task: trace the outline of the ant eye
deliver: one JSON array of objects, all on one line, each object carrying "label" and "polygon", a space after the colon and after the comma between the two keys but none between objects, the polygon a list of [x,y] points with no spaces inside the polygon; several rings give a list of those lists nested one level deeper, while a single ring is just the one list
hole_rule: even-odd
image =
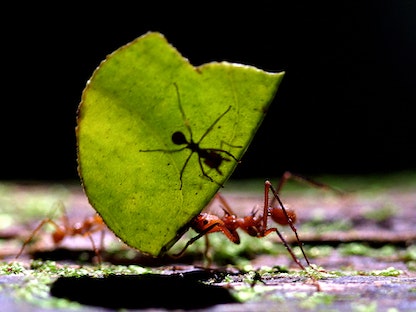
[{"label": "ant eye", "polygon": [[172,134],[172,142],[177,145],[180,145],[187,144],[187,141],[185,136],[182,132],[178,131]]}]

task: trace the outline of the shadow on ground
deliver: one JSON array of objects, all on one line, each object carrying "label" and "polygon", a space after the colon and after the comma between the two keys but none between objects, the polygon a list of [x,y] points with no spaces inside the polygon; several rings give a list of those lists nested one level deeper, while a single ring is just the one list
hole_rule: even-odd
[{"label": "shadow on ground", "polygon": [[217,304],[234,303],[238,302],[232,296],[227,289],[223,287],[205,284],[204,281],[212,278],[216,278],[215,274],[204,271],[197,271],[167,275],[154,274],[132,275],[115,275],[102,278],[96,278],[87,276],[81,277],[60,277],[53,284],[50,291],[52,296],[63,298],[78,302],[85,305],[98,306],[113,309],[147,309],[152,308],[175,309],[182,309],[189,310],[206,308]]}]

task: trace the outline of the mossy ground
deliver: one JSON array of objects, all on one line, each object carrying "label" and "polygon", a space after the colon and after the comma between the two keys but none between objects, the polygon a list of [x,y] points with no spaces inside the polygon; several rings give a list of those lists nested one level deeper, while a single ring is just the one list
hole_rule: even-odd
[{"label": "mossy ground", "polygon": [[[381,307],[394,311],[394,303],[406,297],[410,302],[416,302],[416,260],[414,203],[416,198],[412,190],[416,184],[416,175],[407,173],[380,177],[316,177],[327,183],[349,191],[348,196],[340,198],[336,195],[289,182],[282,193],[285,204],[296,210],[299,220],[297,229],[310,260],[318,270],[308,269],[305,273],[296,266],[276,236],[271,235],[260,239],[241,233],[241,245],[235,245],[219,233],[210,235],[211,276],[203,282],[227,288],[237,300],[246,305],[261,305],[264,301],[289,308],[294,306],[301,311],[337,307],[351,308],[354,301],[354,311],[360,311],[361,307],[376,311]],[[143,255],[119,242],[110,232],[106,234],[106,244],[102,252],[103,264],[97,264],[88,239],[84,237],[68,237],[61,246],[54,246],[50,240],[50,227],[40,231],[19,259],[14,259],[24,239],[46,215],[60,221],[56,207],[58,202],[64,203],[71,222],[79,220],[94,212],[77,185],[28,185],[5,183],[0,186],[0,230],[3,262],[0,267],[1,278],[9,280],[0,284],[1,290],[13,297],[32,306],[60,309],[80,309],[80,303],[50,296],[50,288],[59,277],[91,276],[104,279],[111,275],[168,274],[196,270],[208,264],[204,255],[206,243],[203,238],[194,243],[180,259],[165,258],[157,259]],[[235,210],[244,215],[262,203],[262,181],[244,183],[237,181],[230,182],[223,192]],[[300,259],[301,253],[290,230],[282,228],[282,232]],[[179,250],[194,233],[191,229],[172,251]],[[368,296],[361,300],[354,286],[360,286],[361,291],[368,290]],[[395,296],[386,304],[387,297],[378,296],[378,290],[390,293]],[[214,203],[209,209],[214,213],[217,208]]]}]

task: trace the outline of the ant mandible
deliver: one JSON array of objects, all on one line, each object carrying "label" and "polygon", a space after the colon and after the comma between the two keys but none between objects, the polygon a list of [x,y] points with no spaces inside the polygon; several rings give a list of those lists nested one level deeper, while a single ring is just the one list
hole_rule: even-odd
[{"label": "ant mandible", "polygon": [[[318,188],[329,189],[339,194],[343,194],[343,192],[327,185],[299,175],[285,172],[276,188],[274,188],[271,182],[266,180],[264,186],[264,200],[263,213],[259,214],[253,210],[251,214],[242,218],[237,217],[225,199],[220,194],[216,194],[216,198],[221,202],[224,215],[221,217],[207,213],[202,213],[193,218],[188,226],[197,232],[198,235],[190,239],[182,249],[181,251],[173,255],[175,257],[180,257],[190,245],[200,238],[210,233],[221,232],[232,242],[236,244],[240,244],[240,238],[237,231],[239,228],[251,236],[261,238],[275,232],[295,262],[301,269],[305,270],[304,266],[296,256],[285,239],[276,227],[268,227],[268,219],[270,218],[278,224],[284,226],[289,225],[295,235],[297,243],[308,266],[311,267],[310,262],[304,250],[296,228],[294,224],[297,220],[296,213],[292,210],[285,208],[279,196],[279,192],[288,179],[292,179],[309,184]],[[271,190],[273,196],[271,202],[269,199],[269,194]]]},{"label": "ant mandible", "polygon": [[[182,106],[178,87],[176,83],[174,83],[177,95],[179,108],[186,127],[190,136],[189,141],[183,132],[177,131],[173,133],[171,139],[174,144],[179,145],[186,145],[179,149],[175,149],[171,150],[167,149],[139,150],[141,152],[158,152],[173,153],[182,151],[188,148],[191,152],[185,161],[180,172],[180,189],[182,189],[183,183],[182,177],[185,169],[191,157],[195,152],[198,156],[198,161],[203,176],[222,187],[224,186],[216,181],[205,172],[202,161],[209,167],[216,170],[218,174],[222,175],[223,174],[220,167],[223,161],[230,161],[230,158],[223,157],[222,153],[226,154],[238,163],[240,162],[232,153],[220,148],[204,148],[200,147],[200,144],[203,140],[220,120],[222,118],[231,110],[231,105],[214,121],[197,142],[193,141],[193,134],[190,126],[185,114],[185,112]],[[236,146],[223,142],[222,142],[232,147],[240,148],[243,146]]]},{"label": "ant mandible", "polygon": [[[33,230],[31,234],[24,242],[20,250],[16,256],[16,259],[20,257],[26,245],[30,242],[43,226],[47,224],[51,224],[55,228],[51,235],[53,241],[56,246],[61,243],[65,237],[69,237],[78,236],[88,237],[91,243],[92,247],[97,259],[98,263],[102,263],[101,262],[100,250],[103,245],[104,235],[106,227],[101,217],[97,214],[86,218],[81,222],[77,222],[72,225],[70,223],[64,207],[63,205],[59,207],[63,210],[62,225],[60,225],[56,222],[50,218],[46,218],[42,220],[38,226]],[[98,249],[92,237],[93,232],[94,233],[101,231],[101,241],[100,248]]]}]

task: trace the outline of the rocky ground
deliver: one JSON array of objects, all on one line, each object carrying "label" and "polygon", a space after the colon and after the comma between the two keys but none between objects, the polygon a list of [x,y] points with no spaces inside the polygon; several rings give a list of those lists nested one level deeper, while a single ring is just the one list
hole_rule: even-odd
[{"label": "rocky ground", "polygon": [[[17,262],[14,258],[19,251],[23,240],[29,237],[36,226],[60,201],[64,204],[71,224],[95,214],[80,187],[75,184],[46,184],[4,183],[0,190],[0,226],[2,263],[0,281],[0,301],[11,310],[23,308],[33,311],[42,310],[47,306],[58,311],[71,310],[74,302],[78,303],[77,309],[96,311],[108,308],[167,310],[176,309],[210,311],[260,311],[277,309],[281,311],[416,311],[416,210],[415,175],[410,174],[385,177],[353,178],[330,181],[346,191],[344,195],[308,187],[288,186],[281,194],[285,204],[296,211],[298,218],[297,231],[314,269],[301,270],[282,246],[277,236],[273,235],[260,239],[241,234],[242,243],[236,246],[220,233],[210,235],[210,254],[213,260],[209,269],[204,255],[205,239],[198,240],[179,260],[170,258],[156,259],[145,256],[127,247],[106,229],[105,246],[101,252],[102,266],[97,265],[97,258],[91,247],[91,242],[85,237],[66,237],[58,247],[53,244],[46,228],[35,235],[33,244],[27,245]],[[262,205],[262,182],[230,182],[222,194],[240,216],[249,215],[254,208]],[[289,228],[282,228],[282,233],[304,265],[308,267],[301,254],[294,235]],[[207,211],[221,215],[220,203],[214,201]],[[190,232],[177,245],[182,246],[194,233]],[[94,233],[94,241],[99,245],[99,233]],[[100,289],[98,298],[90,288]],[[153,273],[143,277],[139,272]],[[75,270],[68,274],[68,266]],[[62,224],[58,215],[55,222]],[[64,302],[57,298],[68,298]]]}]

